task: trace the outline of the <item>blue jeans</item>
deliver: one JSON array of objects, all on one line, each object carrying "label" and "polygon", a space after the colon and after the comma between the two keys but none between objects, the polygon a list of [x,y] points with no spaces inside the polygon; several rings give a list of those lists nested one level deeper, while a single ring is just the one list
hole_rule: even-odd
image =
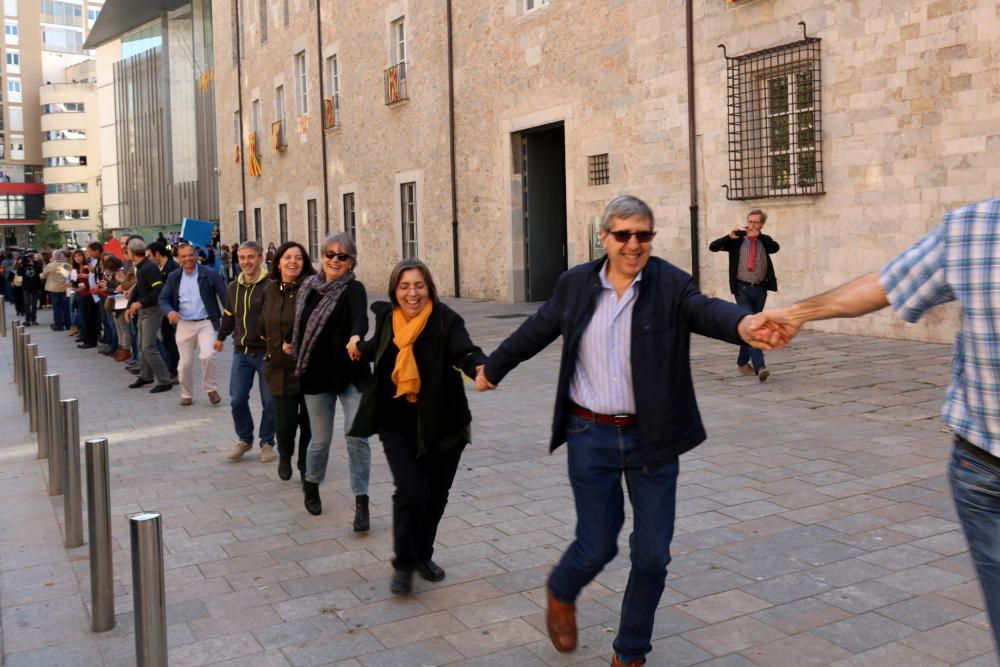
[{"label": "blue jeans", "polygon": [[[754,286],[737,281],[735,298],[737,304],[757,313],[761,312],[764,308],[767,296],[767,290],[765,286]],[[742,343],[739,349],[737,364],[742,366],[749,362],[752,362],[754,370],[758,371],[765,366],[763,351]]]},{"label": "blue jeans", "polygon": [[249,397],[256,375],[262,406],[262,411],[259,435],[260,444],[275,444],[275,421],[272,397],[263,375],[264,353],[245,353],[234,351],[230,379],[230,405],[236,433],[240,441],[252,445],[254,441],[254,421],[249,405]]},{"label": "blue jeans", "polygon": [[112,350],[117,350],[118,344],[117,327],[114,320],[114,314],[105,310],[104,305],[104,300],[101,303],[101,312],[102,328],[104,332],[104,337],[103,342],[112,348]]},{"label": "blue jeans", "polygon": [[949,471],[953,496],[959,518],[969,545],[969,551],[981,585],[996,646],[1000,651],[1000,467],[993,465],[971,455],[956,443]]},{"label": "blue jeans", "polygon": [[634,515],[630,544],[631,569],[622,605],[620,627],[613,648],[625,663],[644,657],[650,650],[654,616],[664,588],[673,533],[679,465],[677,457],[655,468],[645,468],[641,461],[638,429],[598,424],[572,415],[568,421],[568,468],[577,513],[576,538],[552,572],[548,584],[553,596],[563,603],[574,603],[580,591],[617,555],[617,539],[625,519],[622,481],[624,477]]},{"label": "blue jeans", "polygon": [[[360,403],[361,395],[357,388],[349,383],[341,393],[304,394],[311,430],[311,439],[307,452],[305,480],[310,482],[320,483],[324,480],[329,457],[329,448],[332,440],[336,403],[339,398],[344,414],[343,424],[345,434],[351,428]],[[371,463],[371,454],[367,438],[346,436],[351,484],[354,495],[367,495]]]},{"label": "blue jeans", "polygon": [[50,300],[52,304],[53,314],[53,320],[56,330],[68,330],[71,325],[69,309],[69,302],[68,298],[64,292],[49,292]]}]

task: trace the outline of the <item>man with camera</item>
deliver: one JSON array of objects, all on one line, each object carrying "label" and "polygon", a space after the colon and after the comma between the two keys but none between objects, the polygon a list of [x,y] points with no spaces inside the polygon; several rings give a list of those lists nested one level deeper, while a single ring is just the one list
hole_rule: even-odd
[{"label": "man with camera", "polygon": [[[768,215],[761,210],[753,210],[748,214],[745,228],[732,229],[727,235],[713,241],[709,246],[711,252],[726,251],[729,255],[729,274],[730,288],[735,297],[736,303],[749,309],[754,313],[761,312],[764,308],[768,291],[777,291],[776,277],[770,255],[779,252],[779,244],[770,237],[761,233]],[[765,364],[763,351],[744,343],[740,345],[737,361],[740,372],[745,375],[756,374],[760,382],[766,381],[770,374]]]}]

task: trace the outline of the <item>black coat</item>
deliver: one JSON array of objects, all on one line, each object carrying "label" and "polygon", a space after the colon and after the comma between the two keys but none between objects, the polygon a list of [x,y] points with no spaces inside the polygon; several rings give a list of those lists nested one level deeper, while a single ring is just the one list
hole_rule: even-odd
[{"label": "black coat", "polygon": [[[700,444],[706,437],[696,402],[690,367],[690,336],[692,332],[737,344],[742,342],[737,331],[738,322],[750,312],[733,304],[701,294],[688,274],[661,259],[652,257],[644,268],[632,314],[631,341],[631,366],[642,459],[644,466],[657,466]],[[569,387],[575,371],[581,338],[594,313],[596,296],[603,290],[599,274],[606,258],[571,268],[560,277],[553,295],[492,353],[485,369],[487,378],[496,385],[519,364],[535,355],[561,335],[563,344],[550,446],[551,452],[566,441],[566,423],[570,408]]]},{"label": "black coat", "polygon": [[[731,293],[735,295],[737,282],[738,266],[743,237],[732,238],[727,235],[711,242],[708,249],[712,252],[725,251],[729,252],[729,277]],[[769,236],[760,233],[759,238],[767,254],[767,265],[764,283],[768,291],[777,291],[776,277],[770,255],[777,253],[781,247]]]},{"label": "black coat", "polygon": [[[350,383],[361,390],[368,378],[368,365],[352,362],[346,350],[347,341],[354,335],[364,338],[368,331],[367,294],[364,286],[359,280],[353,280],[348,283],[329,316],[311,352],[303,373],[299,379],[300,392],[304,394],[341,393]],[[305,293],[300,290],[296,298],[306,300],[299,325],[300,336],[304,333],[308,319],[322,297],[314,289]]]},{"label": "black coat", "polygon": [[[482,350],[472,343],[461,316],[443,303],[436,303],[424,329],[414,343],[414,354],[420,375],[421,387],[417,403],[418,420],[417,433],[418,455],[442,451],[456,445],[468,443],[468,429],[472,419],[459,368],[470,378],[475,379],[477,366],[484,364],[487,358]],[[376,328],[372,338],[359,344],[362,355],[361,363],[373,363],[377,366],[393,337],[392,318],[392,307],[387,301],[373,303],[371,308],[376,316]],[[364,437],[377,433],[379,425],[377,410],[379,388],[377,372],[368,379],[357,414],[349,435]]]}]

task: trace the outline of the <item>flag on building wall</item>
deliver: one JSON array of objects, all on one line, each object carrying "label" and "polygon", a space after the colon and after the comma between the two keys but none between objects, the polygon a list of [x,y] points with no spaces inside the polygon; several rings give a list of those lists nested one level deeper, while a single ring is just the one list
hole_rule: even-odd
[{"label": "flag on building wall", "polygon": [[283,150],[286,146],[283,140],[282,131],[283,121],[275,121],[272,125],[272,144],[274,152]]},{"label": "flag on building wall", "polygon": [[392,103],[400,100],[399,79],[398,67],[391,67],[388,72],[388,102]]},{"label": "flag on building wall", "polygon": [[335,114],[334,99],[331,97],[324,99],[324,117],[325,121],[324,128],[329,129],[335,127]]},{"label": "flag on building wall", "polygon": [[200,74],[199,78],[200,88],[203,93],[208,91],[210,81],[214,80],[214,69],[207,69]]},{"label": "flag on building wall", "polygon": [[307,114],[303,114],[298,117],[299,132],[305,134],[308,128],[308,118]]},{"label": "flag on building wall", "polygon": [[241,155],[241,146],[238,144],[234,144],[234,163],[239,164]]},{"label": "flag on building wall", "polygon": [[249,135],[248,148],[249,152],[248,165],[248,174],[255,177],[259,177],[261,174],[261,166],[257,155],[256,144],[256,133],[252,131]]}]

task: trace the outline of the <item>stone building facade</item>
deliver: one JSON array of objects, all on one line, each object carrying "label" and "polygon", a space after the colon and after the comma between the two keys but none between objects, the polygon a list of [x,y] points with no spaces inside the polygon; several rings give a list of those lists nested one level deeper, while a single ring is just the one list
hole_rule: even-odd
[{"label": "stone building facade", "polygon": [[[359,273],[372,292],[381,292],[390,267],[407,252],[429,263],[444,294],[455,293],[455,236],[461,296],[507,301],[544,299],[558,270],[593,256],[593,223],[610,197],[622,192],[634,193],[653,205],[659,231],[653,252],[690,271],[695,266],[704,292],[728,298],[727,258],[707,252],[708,243],[740,223],[751,208],[768,211],[767,230],[783,247],[774,259],[780,290],[769,303],[786,304],[877,268],[937,224],[946,210],[1000,193],[1000,8],[973,0],[856,1],[816,0],[692,0],[694,160],[690,140],[685,0],[467,0],[452,3],[421,0],[232,0],[214,13],[221,215],[224,240],[241,238],[239,210],[246,210],[243,237],[279,242],[283,236],[306,242],[354,225],[361,254]],[[816,323],[825,330],[931,340],[949,340],[957,322],[954,309],[945,309],[908,328],[886,312],[863,320]],[[273,150],[271,139],[278,85],[285,88],[285,149]],[[254,125],[254,100],[258,100],[260,176],[248,174],[247,133]],[[322,129],[328,98],[335,96],[335,127]],[[450,101],[454,109],[454,180],[451,169]],[[449,26],[452,46],[454,97],[449,97]],[[405,62],[393,89],[387,67]],[[308,95],[299,103],[294,94],[304,79]],[[698,223],[689,223],[693,192]],[[310,199],[318,211],[310,223]]]}]

